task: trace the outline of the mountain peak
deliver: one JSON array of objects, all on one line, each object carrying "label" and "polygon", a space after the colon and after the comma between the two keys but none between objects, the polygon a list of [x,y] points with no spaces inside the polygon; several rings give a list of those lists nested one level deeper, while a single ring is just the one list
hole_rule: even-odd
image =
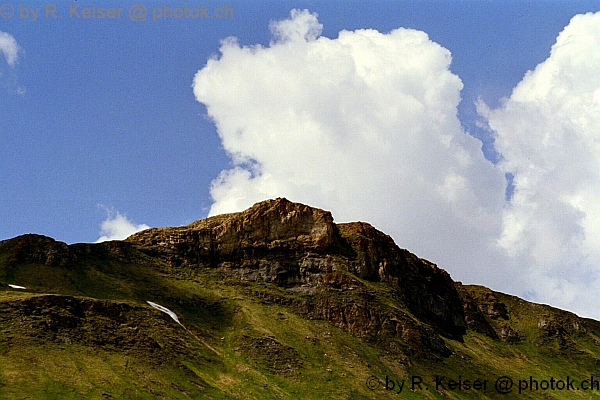
[{"label": "mountain peak", "polygon": [[[50,388],[63,397],[90,397],[91,393],[64,377],[72,375],[85,380],[97,398],[157,397],[174,398],[202,397],[265,398],[272,396],[271,387],[291,398],[307,391],[306,399],[323,396],[310,388],[335,388],[335,398],[349,398],[340,388],[350,388],[357,398],[372,398],[377,387],[369,385],[420,376],[425,389],[435,397],[456,397],[455,393],[425,380],[435,376],[446,376],[489,379],[514,373],[511,362],[540,379],[556,374],[553,364],[572,375],[587,376],[600,366],[600,323],[551,307],[532,303],[479,286],[455,283],[446,271],[396,245],[391,237],[365,222],[335,223],[330,212],[280,198],[260,202],[241,212],[219,215],[178,227],[149,229],[135,234],[124,241],[69,245],[41,235],[25,235],[0,242],[0,357],[6,376],[34,377],[27,386],[0,377],[2,387],[22,397],[40,398]],[[46,368],[49,357],[70,368],[67,374]],[[116,373],[110,385],[96,367]],[[271,386],[252,386],[257,377]],[[50,376],[48,383],[38,383],[37,376]],[[82,357],[90,362],[72,363]]]},{"label": "mountain peak", "polygon": [[[399,248],[390,237],[364,222],[335,224],[330,212],[280,198],[257,203],[245,211],[211,217],[182,227],[150,229],[132,235],[127,241],[154,249],[155,254],[164,258],[173,270],[208,267],[226,270],[244,280],[275,283],[288,288],[301,287],[310,292],[322,287],[364,287],[361,279],[375,282],[384,281],[396,289],[399,299],[416,315],[434,325],[443,335],[458,338],[465,332],[464,316],[461,302],[452,280],[447,272],[405,250]],[[349,316],[343,316],[344,324],[355,324]],[[377,325],[365,331],[381,330]]]},{"label": "mountain peak", "polygon": [[249,248],[260,248],[311,249],[315,251],[324,251],[339,244],[339,235],[330,212],[299,203],[295,203],[283,198],[259,202],[243,212],[218,215],[194,222],[186,226],[166,228],[153,228],[139,232],[129,237],[127,241],[144,245],[183,246],[191,243],[207,251],[212,247],[221,255],[232,253]]}]

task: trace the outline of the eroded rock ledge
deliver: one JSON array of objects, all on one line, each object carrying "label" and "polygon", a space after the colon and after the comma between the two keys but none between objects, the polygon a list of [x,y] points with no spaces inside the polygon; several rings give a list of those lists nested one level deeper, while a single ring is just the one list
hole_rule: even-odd
[{"label": "eroded rock ledge", "polygon": [[[138,233],[123,241],[69,245],[44,236],[28,234],[0,242],[0,254],[6,282],[23,284],[34,292],[72,294],[82,292],[72,285],[79,273],[106,276],[110,284],[87,289],[90,294],[113,292],[113,278],[124,266],[130,275],[116,279],[130,278],[137,281],[124,298],[135,294],[138,282],[150,286],[149,292],[160,294],[162,287],[151,286],[147,276],[158,273],[163,279],[195,279],[208,272],[203,278],[217,276],[234,285],[253,300],[292,307],[293,312],[306,318],[324,320],[359,337],[389,345],[400,345],[403,354],[427,357],[451,355],[446,339],[462,340],[467,329],[510,344],[527,340],[549,351],[571,354],[578,348],[578,341],[595,323],[568,312],[529,302],[482,287],[454,282],[446,271],[396,245],[391,237],[364,222],[336,224],[330,212],[279,198],[258,203],[245,211],[211,217],[182,227],[149,229]],[[121,304],[114,307],[103,300],[40,296],[29,300],[11,300],[4,303],[0,316],[18,328],[55,340],[126,347],[146,346],[147,340],[131,343],[118,334],[116,341],[90,333],[102,318],[106,318],[106,326],[124,328],[123,317],[148,312],[147,308],[137,308]],[[182,304],[177,295],[169,300],[170,304]]]},{"label": "eroded rock ledge", "polygon": [[364,222],[335,224],[330,212],[279,198],[261,202],[242,212],[216,216],[195,222],[185,227],[149,229],[130,236],[126,241],[143,246],[164,259],[171,268],[221,268],[245,280],[269,282],[288,288],[310,288],[335,287],[339,289],[358,288],[363,285],[362,281],[385,282],[396,290],[396,297],[413,316],[406,315],[397,309],[370,308],[368,299],[354,304],[338,303],[331,297],[321,294],[318,301],[313,302],[314,314],[355,333],[394,336],[405,339],[415,334],[428,347],[443,350],[443,342],[436,334],[417,327],[416,317],[436,328],[442,335],[460,340],[466,329],[465,317],[460,297],[449,274],[435,265],[397,246],[390,237]]}]

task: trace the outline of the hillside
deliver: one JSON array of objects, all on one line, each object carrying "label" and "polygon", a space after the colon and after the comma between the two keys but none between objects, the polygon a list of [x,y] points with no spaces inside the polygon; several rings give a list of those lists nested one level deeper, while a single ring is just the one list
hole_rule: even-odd
[{"label": "hillside", "polygon": [[[319,399],[430,398],[546,398],[550,399],[591,398],[600,392],[600,323],[549,306],[536,304],[482,287],[455,283],[447,272],[396,245],[390,237],[364,222],[336,224],[329,212],[281,199],[259,202],[246,211],[207,218],[183,227],[145,229],[124,241],[68,245],[40,235],[25,235],[0,242],[0,396],[4,399],[111,399]],[[176,314],[178,321],[148,302],[162,306]]]}]

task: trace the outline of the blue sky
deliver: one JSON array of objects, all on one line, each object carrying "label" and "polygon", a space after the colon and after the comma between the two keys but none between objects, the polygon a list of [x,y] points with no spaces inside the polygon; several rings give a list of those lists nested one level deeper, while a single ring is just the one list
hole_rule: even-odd
[{"label": "blue sky", "polygon": [[[514,154],[515,145],[502,147],[503,154],[491,139],[508,126],[506,102],[526,73],[547,60],[558,36],[576,15],[600,10],[595,1],[392,1],[336,2],[326,1],[202,2],[210,15],[226,4],[234,15],[220,19],[152,18],[153,11],[198,6],[189,2],[139,2],[149,9],[146,21],[133,22],[127,13],[134,2],[55,2],[60,19],[44,18],[45,2],[27,2],[26,7],[40,10],[36,21],[19,10],[25,5],[11,1],[0,5],[0,32],[5,33],[0,61],[0,240],[31,232],[47,235],[68,243],[96,241],[101,235],[110,237],[123,226],[173,226],[186,224],[221,210],[239,209],[248,205],[233,198],[240,189],[247,201],[282,195],[333,211],[336,220],[363,219],[393,235],[399,245],[439,264],[457,278],[471,280],[538,300],[567,299],[563,305],[591,315],[590,308],[577,308],[576,294],[583,282],[596,281],[596,271],[584,261],[599,250],[582,239],[575,251],[582,277],[564,278],[566,254],[559,255],[551,264],[535,255],[556,238],[570,244],[582,229],[588,237],[597,230],[576,215],[566,223],[552,220],[549,225],[574,226],[572,233],[557,232],[551,239],[542,235],[545,217],[533,215],[539,223],[527,238],[528,248],[519,252],[486,248],[493,243],[515,244],[522,230],[506,228],[507,222],[518,217],[517,204],[503,203],[507,184],[504,175],[522,174],[522,163],[499,165],[504,155]],[[347,207],[342,187],[329,197],[321,187],[312,197],[277,180],[268,190],[231,188],[235,181],[221,181],[221,195],[210,192],[221,172],[241,168],[267,177],[270,161],[249,150],[242,161],[232,158],[225,131],[219,135],[214,123],[231,117],[208,112],[206,104],[230,104],[241,84],[229,85],[236,68],[215,65],[215,76],[222,77],[221,86],[207,75],[202,82],[213,87],[201,96],[192,85],[196,74],[206,66],[208,60],[223,57],[222,39],[237,37],[239,49],[260,45],[266,50],[276,41],[270,29],[274,21],[290,20],[291,9],[309,10],[321,25],[320,37],[336,39],[341,30],[373,29],[384,35],[400,27],[425,32],[431,41],[452,53],[449,71],[461,80],[460,101],[455,107],[462,130],[480,140],[463,144],[479,163],[476,146],[481,147],[491,173],[477,177],[477,207],[493,216],[493,221],[477,220],[485,233],[469,226],[465,237],[484,237],[486,245],[449,256],[444,240],[461,235],[461,225],[443,217],[422,223],[441,240],[434,248],[419,244],[429,237],[402,235],[417,224],[406,215],[394,220],[369,211],[369,200]],[[120,19],[86,19],[69,16],[69,8],[97,6],[123,8]],[[524,280],[546,279],[551,295],[543,296]],[[390,205],[373,203],[373,208],[393,212],[400,207],[391,200]],[[18,46],[16,60],[10,61],[8,34]],[[433,201],[423,215],[445,214]],[[508,282],[504,276],[523,272],[523,282]],[[594,199],[595,194],[574,193],[569,199]],[[573,200],[571,205],[588,216],[592,212]],[[524,261],[533,266],[525,272],[517,270]],[[251,115],[256,110],[240,107],[238,113]],[[482,266],[483,260],[495,257],[499,262]],[[248,160],[266,166],[253,171]],[[487,194],[501,191],[502,199]],[[479,98],[486,107],[475,108]],[[260,104],[260,86],[255,97]],[[243,183],[253,185],[251,176]],[[455,248],[461,243],[448,240]],[[224,93],[233,97],[223,100]]]}]

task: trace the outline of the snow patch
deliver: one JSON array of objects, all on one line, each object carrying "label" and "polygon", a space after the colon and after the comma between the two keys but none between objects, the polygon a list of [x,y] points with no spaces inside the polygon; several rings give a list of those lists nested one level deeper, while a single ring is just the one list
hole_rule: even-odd
[{"label": "snow patch", "polygon": [[14,289],[26,289],[26,287],[12,284],[8,284],[8,286]]},{"label": "snow patch", "polygon": [[149,301],[147,301],[148,304],[157,309],[167,314],[176,322],[181,325],[182,325],[177,316],[174,312],[165,307],[153,302]]}]

